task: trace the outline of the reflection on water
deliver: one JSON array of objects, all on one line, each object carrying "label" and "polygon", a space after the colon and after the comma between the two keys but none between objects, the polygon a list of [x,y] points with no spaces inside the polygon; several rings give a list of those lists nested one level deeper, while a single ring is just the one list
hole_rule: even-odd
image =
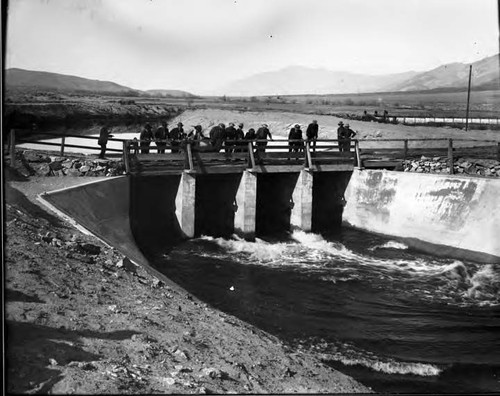
[{"label": "reflection on water", "polygon": [[380,391],[411,392],[500,392],[498,352],[500,348],[500,265],[474,263],[438,258],[414,252],[403,244],[353,230],[344,230],[342,235],[328,237],[297,231],[285,239],[247,241],[234,237],[230,239],[204,237],[187,242],[156,261],[159,269],[203,300],[281,337],[300,349],[311,351],[324,361]]}]

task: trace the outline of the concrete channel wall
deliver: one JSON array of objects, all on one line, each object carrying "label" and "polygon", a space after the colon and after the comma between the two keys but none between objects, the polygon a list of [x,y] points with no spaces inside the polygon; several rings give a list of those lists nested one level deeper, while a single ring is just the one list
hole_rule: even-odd
[{"label": "concrete channel wall", "polygon": [[230,237],[234,233],[249,238],[272,233],[289,231],[295,228],[316,232],[329,231],[340,228],[342,222],[353,227],[403,240],[411,246],[448,257],[465,258],[481,262],[500,263],[500,180],[457,176],[366,170],[352,172],[308,172],[257,174],[252,173],[199,175],[191,174],[138,177],[118,177],[44,194],[42,198],[57,210],[117,249],[137,264],[149,266],[148,259],[175,246],[183,239],[203,235]]},{"label": "concrete channel wall", "polygon": [[500,263],[500,180],[459,176],[385,171],[381,170],[354,170],[345,194],[346,202],[343,215],[344,222],[357,228],[405,240],[408,245],[440,255],[451,257],[469,259],[480,262]]}]

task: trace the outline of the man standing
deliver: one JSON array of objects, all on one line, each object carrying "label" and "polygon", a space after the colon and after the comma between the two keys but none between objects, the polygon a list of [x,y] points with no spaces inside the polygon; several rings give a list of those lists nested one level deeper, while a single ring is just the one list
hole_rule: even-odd
[{"label": "man standing", "polygon": [[114,136],[109,133],[111,133],[111,129],[107,123],[106,125],[105,125],[101,128],[98,143],[101,147],[101,151],[99,156],[100,160],[105,158],[105,153],[108,140],[108,139],[113,137]]},{"label": "man standing", "polygon": [[218,125],[213,127],[210,131],[209,135],[212,147],[213,147],[216,152],[220,151],[224,142],[226,138],[225,130],[226,130],[225,126],[222,122]]},{"label": "man standing", "polygon": [[174,153],[178,153],[181,140],[184,139],[185,136],[182,122],[179,122],[176,128],[172,129],[170,133],[171,145],[172,147],[171,152]]},{"label": "man standing", "polygon": [[344,125],[342,121],[341,120],[338,124],[339,126],[337,130],[337,136],[338,142],[339,152],[343,152],[344,150],[344,141],[346,137],[346,129],[345,131]]},{"label": "man standing", "polygon": [[226,154],[234,152],[235,142],[229,142],[228,144],[227,140],[232,141],[236,140],[236,130],[234,126],[234,123],[231,122],[227,128],[225,130],[225,150]]},{"label": "man standing", "polygon": [[158,149],[158,153],[165,153],[166,141],[168,134],[167,122],[162,122],[161,124],[156,130],[154,134],[155,143],[156,143]]},{"label": "man standing", "polygon": [[299,124],[297,124],[290,130],[288,138],[290,140],[295,140],[289,142],[289,152],[297,152],[301,151],[303,144],[302,142],[303,138],[302,131]]},{"label": "man standing", "polygon": [[307,141],[309,142],[311,148],[312,145],[313,151],[314,152],[315,152],[316,146],[316,141],[318,137],[318,131],[319,127],[317,123],[317,120],[313,120],[311,124],[308,125],[306,132]]},{"label": "man standing", "polygon": [[344,151],[350,152],[351,140],[352,138],[356,136],[356,132],[355,132],[351,129],[350,128],[349,124],[346,124],[345,127],[345,136]]},{"label": "man standing", "polygon": [[257,142],[257,154],[261,154],[265,153],[265,151],[267,144],[268,144],[267,139],[273,140],[272,136],[268,128],[268,124],[264,124],[257,130],[256,135],[256,139],[258,140],[262,140]]},{"label": "man standing", "polygon": [[144,154],[148,154],[149,152],[149,147],[153,138],[152,128],[150,124],[148,123],[147,123],[142,131],[140,135],[140,141],[141,153]]},{"label": "man standing", "polygon": [[239,142],[237,143],[238,149],[235,151],[242,152],[244,151],[243,147],[245,146],[245,143],[241,141],[245,140],[244,139],[244,134],[245,136],[243,129],[244,124],[243,123],[239,123],[238,125],[238,129],[236,129],[236,137],[235,137]]}]

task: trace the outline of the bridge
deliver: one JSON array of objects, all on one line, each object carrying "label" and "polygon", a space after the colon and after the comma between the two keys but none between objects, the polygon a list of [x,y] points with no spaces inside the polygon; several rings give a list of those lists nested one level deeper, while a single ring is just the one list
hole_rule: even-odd
[{"label": "bridge", "polygon": [[123,153],[125,167],[128,174],[142,175],[176,174],[182,171],[200,174],[223,173],[241,173],[247,170],[256,173],[273,173],[296,172],[303,170],[315,172],[348,171],[353,169],[355,165],[360,163],[359,150],[359,145],[357,141],[350,141],[340,142],[343,151],[339,151],[339,141],[330,139],[323,139],[313,142],[298,140],[276,140],[272,141],[264,140],[228,140],[218,149],[214,149],[209,142],[188,141],[178,142],[164,141],[164,153],[160,152],[157,146],[140,147],[140,143],[152,143],[144,141],[133,141],[129,140],[124,142]]}]

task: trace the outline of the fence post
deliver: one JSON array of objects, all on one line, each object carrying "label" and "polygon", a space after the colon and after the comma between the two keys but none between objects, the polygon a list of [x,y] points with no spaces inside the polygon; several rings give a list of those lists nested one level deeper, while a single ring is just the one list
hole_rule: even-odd
[{"label": "fence post", "polygon": [[448,140],[448,157],[449,169],[449,174],[454,174],[453,161],[453,142],[451,138],[449,139]]},{"label": "fence post", "polygon": [[405,139],[404,142],[404,150],[403,159],[406,160],[408,153],[408,139]]},{"label": "fence post", "polygon": [[306,168],[312,168],[313,164],[312,163],[312,159],[310,151],[310,145],[308,141],[306,141]]},{"label": "fence post", "polygon": [[65,136],[62,136],[61,140],[61,144],[60,155],[62,157],[64,156],[65,140]]},{"label": "fence post", "polygon": [[253,148],[253,144],[250,140],[248,143],[248,149],[250,161],[251,168],[254,169],[255,169],[256,165],[255,160]]},{"label": "fence post", "polygon": [[497,145],[497,161],[500,161],[500,142],[498,142]]},{"label": "fence post", "polygon": [[10,163],[13,168],[15,165],[15,129],[11,129],[10,132]]},{"label": "fence post", "polygon": [[128,141],[123,141],[123,149],[122,156],[126,172],[126,174],[130,174],[130,170],[129,153],[129,146]]},{"label": "fence post", "polygon": [[188,162],[189,170],[192,171],[194,170],[193,157],[192,158],[191,144],[189,141],[187,144],[187,152]]},{"label": "fence post", "polygon": [[359,142],[356,138],[355,143],[355,147],[356,157],[357,165],[358,169],[361,169],[362,167],[360,154],[359,143]]}]

